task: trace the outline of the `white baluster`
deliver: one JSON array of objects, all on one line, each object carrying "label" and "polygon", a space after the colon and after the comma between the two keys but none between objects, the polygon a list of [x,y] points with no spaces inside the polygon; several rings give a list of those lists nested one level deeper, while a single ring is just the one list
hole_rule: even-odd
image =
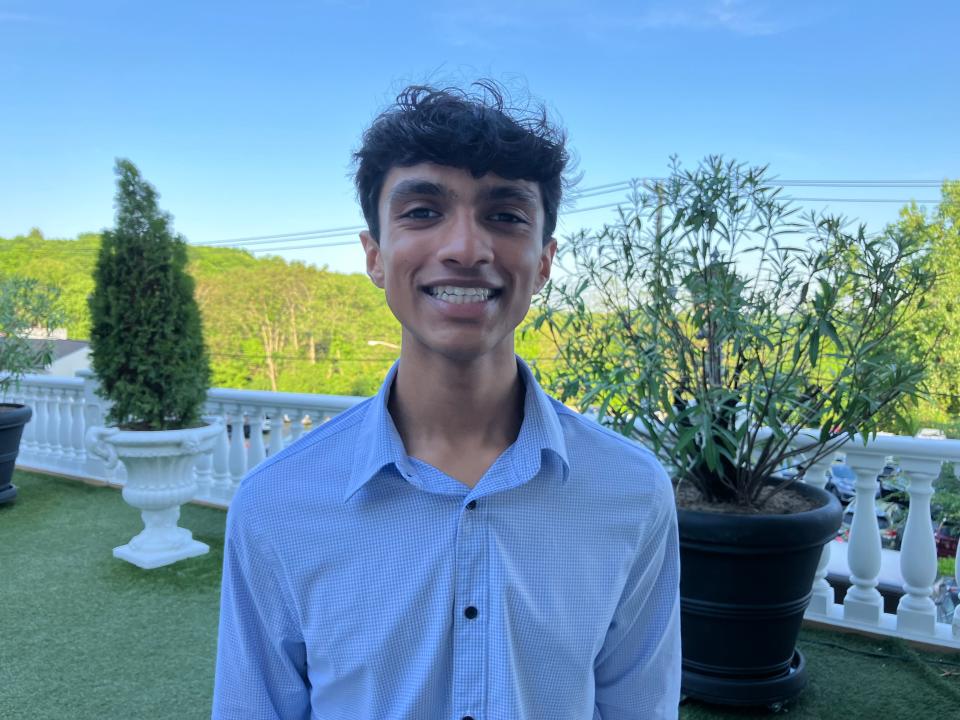
[{"label": "white baluster", "polygon": [[61,458],[63,453],[60,443],[59,435],[60,413],[60,399],[61,391],[56,388],[52,388],[48,396],[47,411],[47,428],[46,435],[49,445],[49,454],[55,460]]},{"label": "white baluster", "polygon": [[247,456],[244,439],[244,422],[243,407],[235,406],[231,418],[229,465],[231,480],[231,489],[236,488],[246,473],[247,465]]},{"label": "white baluster", "polygon": [[35,412],[37,446],[38,456],[45,462],[50,451],[51,447],[47,434],[47,397],[49,390],[43,387],[38,387],[37,398]]},{"label": "white baluster", "polygon": [[218,414],[222,419],[223,428],[216,441],[213,454],[213,467],[212,490],[214,497],[228,502],[231,497],[231,489],[229,465],[229,444],[227,428],[227,418],[224,407],[220,406]]},{"label": "white baluster", "polygon": [[288,444],[291,444],[301,437],[303,430],[303,418],[305,414],[303,410],[298,408],[288,411],[291,419],[291,425],[290,440]]},{"label": "white baluster", "polygon": [[909,509],[900,552],[900,567],[905,594],[900,599],[897,611],[897,630],[934,635],[936,626],[936,608],[931,598],[933,586],[937,575],[937,553],[931,525],[931,497],[933,493],[932,484],[940,469],[940,462],[936,460],[904,459],[901,465],[908,476]]},{"label": "white baluster", "polygon": [[248,468],[253,468],[265,459],[266,455],[263,439],[263,412],[261,408],[255,407],[251,407],[249,413],[250,433],[248,453]]},{"label": "white baluster", "polygon": [[86,451],[84,445],[85,424],[84,419],[85,405],[85,401],[82,390],[72,396],[71,412],[72,416],[71,428],[72,432],[71,444],[73,448],[73,454],[76,459],[82,463],[87,461]]},{"label": "white baluster", "polygon": [[881,564],[881,544],[878,524],[875,512],[876,478],[883,460],[871,454],[855,450],[856,445],[852,442],[843,447],[847,454],[847,463],[857,476],[856,489],[856,505],[848,543],[848,561],[851,585],[844,597],[844,619],[878,625],[883,611],[883,600],[877,588]]},{"label": "white baluster", "polygon": [[[824,545],[814,578],[811,598],[808,608],[809,612],[826,615],[834,603],[834,590],[827,580],[828,567],[833,541]],[[824,490],[827,481],[826,473],[831,463],[831,457],[828,456],[811,465],[806,472],[803,479],[805,483]]]},{"label": "white baluster", "polygon": [[269,441],[270,455],[272,456],[281,451],[284,447],[283,436],[284,414],[282,408],[274,408],[271,413],[270,436]]},{"label": "white baluster", "polygon": [[24,459],[33,457],[37,451],[37,399],[38,393],[35,387],[25,387],[24,403],[30,407],[32,411],[30,420],[24,428],[21,447],[21,451],[24,455]]},{"label": "white baluster", "polygon": [[[63,458],[68,461],[73,461],[75,458],[73,446],[73,436],[72,429],[73,415],[72,411],[73,397],[73,393],[68,390],[64,390],[61,395],[60,410],[59,415],[60,419],[59,438],[59,443],[61,447]],[[68,462],[68,469],[72,469],[72,462]]]}]

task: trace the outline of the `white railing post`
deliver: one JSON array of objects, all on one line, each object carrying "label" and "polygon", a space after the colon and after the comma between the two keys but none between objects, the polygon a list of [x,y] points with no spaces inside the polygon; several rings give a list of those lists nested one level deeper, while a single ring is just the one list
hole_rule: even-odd
[{"label": "white railing post", "polygon": [[250,429],[250,433],[247,464],[247,469],[252,469],[265,459],[266,455],[263,439],[263,420],[264,414],[262,409],[257,407],[250,407],[245,408],[248,413]]},{"label": "white railing post", "polygon": [[291,444],[300,438],[303,432],[303,420],[304,414],[301,408],[294,408],[289,410],[289,414],[291,419],[291,429],[289,443],[287,444]]},{"label": "white railing post", "polygon": [[62,392],[57,388],[51,388],[48,395],[47,410],[47,424],[46,435],[49,444],[48,455],[48,460],[57,459],[62,456],[62,450],[59,440],[60,408],[60,404],[59,399]]},{"label": "white railing post", "polygon": [[50,445],[47,435],[47,397],[50,391],[47,387],[39,387],[37,393],[36,404],[34,408],[34,420],[36,423],[36,441],[37,439],[36,453],[38,459],[44,459],[50,450]]},{"label": "white railing post", "polygon": [[897,612],[897,630],[934,635],[936,623],[936,608],[931,596],[937,573],[937,556],[931,521],[931,497],[933,493],[932,484],[939,472],[941,463],[937,460],[911,458],[909,462],[904,457],[900,462],[908,477],[909,510],[900,551],[900,568],[905,593],[899,601]]},{"label": "white railing post", "polygon": [[75,458],[75,454],[73,446],[72,427],[73,420],[72,407],[74,395],[72,391],[68,390],[64,390],[61,396],[60,419],[60,443],[64,460],[70,465]]},{"label": "white railing post", "polygon": [[284,446],[283,436],[284,414],[282,408],[277,407],[271,409],[269,448],[270,455],[272,456],[283,450]]},{"label": "white railing post", "polygon": [[213,456],[212,495],[223,502],[229,502],[232,497],[229,464],[229,444],[227,428],[227,418],[221,406],[222,429],[215,442]]},{"label": "white railing post", "polygon": [[84,423],[84,413],[85,401],[82,389],[73,395],[71,407],[72,418],[71,427],[72,433],[71,444],[73,448],[74,457],[81,465],[85,463],[87,459],[86,451],[84,445],[84,437],[86,429]]},{"label": "white railing post", "polygon": [[[832,546],[832,541],[824,545],[814,578],[811,598],[807,611],[825,616],[834,603],[834,592],[832,587],[826,579]],[[825,488],[827,480],[826,473],[831,463],[831,458],[827,457],[810,466],[806,471],[803,479],[805,483],[821,489]]]},{"label": "white railing post", "polygon": [[231,497],[246,473],[247,465],[247,454],[244,439],[244,414],[242,405],[235,405],[230,415],[231,420],[229,464],[231,492]]},{"label": "white railing post", "polygon": [[845,595],[843,602],[845,619],[873,625],[879,624],[883,609],[883,600],[877,588],[881,565],[881,543],[875,511],[876,479],[879,469],[877,456],[859,447],[859,443],[855,441],[846,444],[842,449],[846,452],[847,462],[857,477],[856,488],[856,504],[848,542],[848,561],[851,585]]}]

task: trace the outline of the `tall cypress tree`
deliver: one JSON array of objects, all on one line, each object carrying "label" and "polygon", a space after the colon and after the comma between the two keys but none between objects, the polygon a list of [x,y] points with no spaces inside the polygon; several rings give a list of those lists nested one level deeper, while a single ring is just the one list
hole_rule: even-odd
[{"label": "tall cypress tree", "polygon": [[158,208],[156,190],[144,180],[132,161],[121,159],[117,161],[116,227],[104,232],[94,274],[95,289],[90,298],[92,367],[101,384],[100,395],[113,403],[106,420],[125,429],[156,430],[197,426],[210,381],[209,359],[203,340],[200,312],[194,298],[194,281],[186,272],[187,256],[185,239],[171,231],[171,216]]}]

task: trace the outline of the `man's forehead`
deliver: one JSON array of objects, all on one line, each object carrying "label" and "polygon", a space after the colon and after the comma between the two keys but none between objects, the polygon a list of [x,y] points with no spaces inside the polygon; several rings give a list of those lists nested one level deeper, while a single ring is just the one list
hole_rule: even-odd
[{"label": "man's forehead", "polygon": [[511,199],[529,202],[536,205],[542,204],[539,183],[529,180],[504,178],[494,173],[488,173],[476,178],[466,169],[429,163],[421,163],[413,166],[394,166],[386,175],[381,195],[386,202],[412,195],[440,195],[456,199],[463,197],[472,198],[478,196],[494,199]]}]

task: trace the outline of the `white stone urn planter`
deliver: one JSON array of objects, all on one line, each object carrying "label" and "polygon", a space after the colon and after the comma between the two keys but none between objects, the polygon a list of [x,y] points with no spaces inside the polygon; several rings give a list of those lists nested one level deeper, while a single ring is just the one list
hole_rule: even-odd
[{"label": "white stone urn planter", "polygon": [[140,509],[145,528],[125,545],[114,548],[113,555],[145,569],[151,569],[209,552],[209,546],[193,539],[191,531],[178,526],[181,505],[191,499],[197,490],[192,467],[197,456],[211,452],[216,438],[223,430],[222,424],[214,423],[197,428],[159,431],[131,431],[97,426],[89,428],[85,439],[88,450],[102,459],[111,470],[122,460],[127,472],[127,481],[122,491],[123,498],[130,506]]}]

